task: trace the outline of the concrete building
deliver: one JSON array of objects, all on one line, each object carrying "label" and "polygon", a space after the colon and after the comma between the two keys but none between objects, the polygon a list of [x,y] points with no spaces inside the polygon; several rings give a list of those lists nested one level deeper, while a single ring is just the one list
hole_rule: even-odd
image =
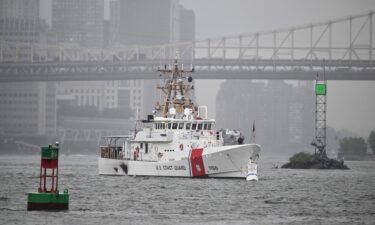
[{"label": "concrete building", "polygon": [[117,12],[113,12],[114,15],[118,14],[119,22],[118,26],[119,28],[119,42],[124,45],[149,45],[170,43],[172,37],[171,33],[173,29],[172,22],[173,15],[172,11],[173,7],[172,0],[155,0],[151,1],[145,0],[120,0],[117,8],[111,8],[115,11],[120,10]]},{"label": "concrete building", "polygon": [[[94,47],[101,47],[108,44],[112,44],[115,38],[113,23],[118,23],[118,18],[113,9],[110,18],[111,23],[105,24],[104,17],[104,4],[103,0],[54,0],[52,7],[52,29],[56,34],[56,42],[77,43],[80,45]],[[96,81],[94,82],[62,82],[58,84],[58,91],[60,98],[69,95],[74,99],[74,105],[81,106],[96,106],[101,112],[105,109],[116,109],[130,106],[137,118],[143,114],[143,103],[141,98],[143,91],[143,85],[141,81]],[[118,9],[114,2],[110,2],[110,6]],[[106,33],[111,33],[106,37]]]},{"label": "concrete building", "polygon": [[[141,0],[123,0],[121,1],[111,1],[109,5],[110,7],[110,17],[108,29],[108,44],[113,46],[118,44],[125,45],[137,45],[162,44],[179,41],[182,32],[179,28],[181,25],[180,15],[184,15],[184,24],[188,24],[188,28],[183,30],[184,40],[193,39],[194,35],[194,15],[192,11],[185,10],[184,14],[180,13],[183,9],[179,4],[179,2],[174,0],[157,0],[152,2]],[[140,119],[151,113],[155,104],[159,100],[159,94],[156,89],[156,84],[160,81],[109,81],[103,82],[99,81],[97,82],[63,82],[58,85],[58,94],[61,98],[69,94],[74,100],[74,104],[78,106],[96,106],[101,112],[105,109],[118,109],[130,107],[136,119]],[[54,2],[54,9],[61,7],[75,7],[77,6],[69,1],[64,0]],[[53,16],[53,22],[58,19]]]},{"label": "concrete building", "polygon": [[117,0],[111,0],[109,3],[110,12],[109,27],[109,44],[113,46],[119,43],[120,27],[120,18],[119,1]]},{"label": "concrete building", "polygon": [[102,47],[103,41],[104,4],[103,0],[53,0],[52,7],[52,30],[54,34],[53,42],[79,43],[80,45],[94,47]]},{"label": "concrete building", "polygon": [[240,129],[244,134],[248,143],[251,136],[251,132],[254,121],[256,129],[256,142],[260,144],[267,149],[274,151],[292,151],[292,147],[300,151],[310,148],[310,144],[314,137],[314,108],[315,106],[313,86],[313,82],[299,82],[297,85],[287,84],[283,81],[254,82],[241,80],[242,81],[227,81],[223,83],[220,90],[217,95],[216,119],[218,128],[225,128]]},{"label": "concrete building", "polygon": [[[115,45],[158,45],[190,40],[194,40],[195,28],[195,18],[193,12],[185,9],[180,5],[178,0],[155,0],[151,1],[143,0],[119,0],[110,2],[110,44]],[[160,100],[160,95],[156,88],[159,81],[152,81],[142,81],[143,85],[142,96],[143,113],[142,118],[151,113],[156,102]],[[167,52],[170,58],[174,58],[175,52]],[[145,55],[143,57],[147,58],[149,56]],[[185,55],[191,55],[191,52]],[[169,62],[162,62],[168,64]],[[189,63],[191,62],[189,58]]]},{"label": "concrete building", "polygon": [[[56,130],[56,108],[55,93],[56,89],[54,83],[39,82],[35,83],[0,83],[0,132],[7,136],[55,135]],[[0,0],[0,40],[11,42],[38,43],[42,41],[47,29],[47,24],[39,18],[40,0]],[[16,56],[2,52],[3,60],[8,61],[32,61],[31,54],[31,49],[28,47],[19,47]]]},{"label": "concrete building", "polygon": [[[180,42],[190,42],[195,40],[195,14],[193,10],[189,10],[180,5],[180,20],[179,18],[180,26],[180,34],[179,36]],[[184,52],[183,59],[190,60],[194,58],[192,50],[188,52]]]},{"label": "concrete building", "polygon": [[[39,43],[45,40],[48,27],[45,21],[39,18],[39,10],[40,4],[39,0],[0,0],[0,41],[30,43]],[[7,51],[2,51],[0,56],[2,60],[11,62],[16,60],[21,61],[33,61],[30,46],[18,46],[17,51],[15,51],[16,46],[12,46],[9,48],[14,48],[12,52],[18,52],[16,56]]]},{"label": "concrete building", "polygon": [[13,18],[27,20],[38,20],[39,16],[40,0],[0,0],[0,18]]},{"label": "concrete building", "polygon": [[0,83],[0,131],[7,136],[20,136],[43,135],[54,135],[56,131],[56,91],[55,84],[51,82],[40,82],[36,83]]},{"label": "concrete building", "polygon": [[58,87],[58,98],[63,99],[71,99],[74,105],[79,106],[92,106],[97,107],[101,112],[105,109],[123,109],[130,107],[136,119],[139,119],[143,117],[143,102],[142,98],[143,92],[143,82],[138,80],[127,80],[123,81],[102,81],[80,82],[59,82]]},{"label": "concrete building", "polygon": [[153,45],[173,43],[183,41],[189,41],[194,40],[195,34],[195,15],[193,11],[185,9],[184,7],[180,5],[178,0],[155,0],[151,1],[143,0],[112,0],[110,3],[110,30],[112,43],[119,43],[123,45]]}]

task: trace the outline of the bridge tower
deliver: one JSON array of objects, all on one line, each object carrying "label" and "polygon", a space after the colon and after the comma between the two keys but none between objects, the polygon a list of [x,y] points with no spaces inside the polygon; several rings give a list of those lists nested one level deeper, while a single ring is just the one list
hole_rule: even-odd
[{"label": "bridge tower", "polygon": [[325,76],[325,70],[323,73],[323,77],[319,77],[319,72],[317,75],[315,87],[316,102],[315,119],[315,139],[313,143],[312,144],[315,148],[315,154],[319,156],[321,158],[327,158],[326,151],[326,123],[327,101],[326,97],[327,91],[327,82]]}]

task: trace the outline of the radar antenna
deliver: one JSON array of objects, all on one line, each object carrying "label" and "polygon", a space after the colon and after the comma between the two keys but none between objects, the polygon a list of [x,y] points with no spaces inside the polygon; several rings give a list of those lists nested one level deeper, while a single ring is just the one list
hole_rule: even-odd
[{"label": "radar antenna", "polygon": [[[155,110],[160,113],[161,116],[166,118],[171,117],[176,118],[186,116],[184,112],[186,112],[185,109],[190,109],[193,117],[196,117],[197,113],[197,108],[189,96],[189,92],[193,89],[192,81],[192,77],[187,75],[195,71],[192,66],[191,70],[184,70],[182,65],[180,69],[180,66],[178,62],[177,53],[173,67],[167,68],[166,64],[162,70],[159,66],[158,72],[165,77],[164,87],[159,85],[156,87],[161,90],[164,94],[164,98],[161,104],[158,102],[155,107]],[[171,116],[169,112],[174,112]],[[172,108],[175,110],[170,110]]]}]

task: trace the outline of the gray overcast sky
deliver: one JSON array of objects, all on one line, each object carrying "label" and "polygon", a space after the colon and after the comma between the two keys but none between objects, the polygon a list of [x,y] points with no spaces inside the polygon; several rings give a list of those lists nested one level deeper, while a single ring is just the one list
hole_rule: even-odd
[{"label": "gray overcast sky", "polygon": [[324,21],[335,18],[345,17],[370,11],[375,9],[375,0],[179,0],[186,8],[195,10],[196,18],[196,36],[198,39],[206,37],[218,37],[224,35],[234,35],[242,33],[249,33],[308,24]]},{"label": "gray overcast sky", "polygon": [[[366,12],[371,10],[375,11],[375,0],[179,0],[186,8],[195,10],[196,20],[196,39],[221,37],[227,35],[235,35],[243,33],[250,33],[309,24]],[[328,85],[328,125],[332,126],[337,129],[345,129],[357,132],[359,135],[367,136],[370,130],[375,130],[375,81],[358,82],[330,81]],[[216,94],[222,81],[211,81],[196,81],[197,93],[197,97],[200,104],[209,106],[209,115],[215,118]],[[47,12],[51,5],[51,0],[41,0],[42,9],[46,10],[41,12],[42,17],[50,19],[50,12]],[[207,86],[211,88],[207,92]]]},{"label": "gray overcast sky", "polygon": [[[196,38],[201,39],[211,37],[218,37],[226,35],[236,35],[242,33],[250,33],[309,24],[366,12],[371,10],[375,11],[375,0],[370,0],[269,0],[182,0],[180,1],[186,8],[195,10],[196,18]],[[375,130],[375,81],[330,81],[328,84],[328,113],[327,124],[337,129],[346,129],[367,137],[370,130]],[[196,86],[198,102],[200,104],[209,106],[209,114],[214,117],[216,93],[222,81],[211,81],[197,81]],[[203,86],[209,86],[211,90],[203,89]]]}]

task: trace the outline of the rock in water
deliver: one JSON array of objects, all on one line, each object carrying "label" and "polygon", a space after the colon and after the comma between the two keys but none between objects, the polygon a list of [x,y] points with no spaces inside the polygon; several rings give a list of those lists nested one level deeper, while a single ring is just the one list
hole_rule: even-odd
[{"label": "rock in water", "polygon": [[335,159],[325,158],[320,157],[317,155],[309,154],[311,153],[299,152],[301,153],[297,153],[290,158],[288,163],[284,164],[281,168],[300,169],[350,169],[345,165],[343,160],[339,161]]}]

